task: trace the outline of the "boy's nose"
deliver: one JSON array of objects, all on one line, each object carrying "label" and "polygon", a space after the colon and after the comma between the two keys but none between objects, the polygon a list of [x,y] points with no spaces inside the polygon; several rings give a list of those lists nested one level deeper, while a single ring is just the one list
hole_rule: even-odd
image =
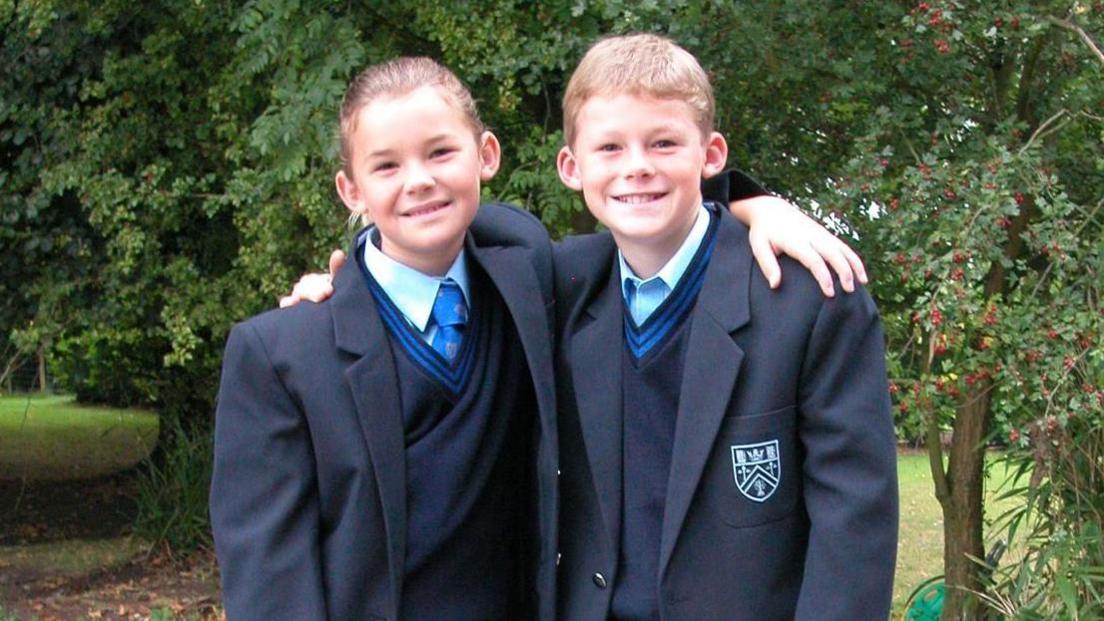
[{"label": "boy's nose", "polygon": [[633,177],[650,176],[655,173],[655,169],[647,155],[642,149],[634,148],[628,150],[628,157],[624,171],[625,177]]},{"label": "boy's nose", "polygon": [[432,175],[425,167],[418,164],[412,164],[408,166],[405,184],[405,191],[409,193],[416,193],[432,187],[436,184]]}]

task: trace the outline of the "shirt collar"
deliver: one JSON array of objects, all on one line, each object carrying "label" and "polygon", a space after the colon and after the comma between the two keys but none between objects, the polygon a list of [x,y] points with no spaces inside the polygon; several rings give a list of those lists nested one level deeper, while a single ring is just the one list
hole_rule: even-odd
[{"label": "shirt collar", "polygon": [[631,281],[636,286],[658,279],[662,280],[672,292],[691,263],[709,228],[710,218],[708,210],[702,204],[699,208],[696,220],[687,236],[677,251],[660,269],[653,277],[646,279],[639,278],[625,260],[619,249],[617,254],[620,270],[623,296],[626,290],[626,284]]},{"label": "shirt collar", "polygon": [[397,261],[386,255],[376,246],[375,241],[378,237],[378,230],[372,227],[367,233],[364,255],[365,266],[373,277],[397,308],[411,323],[418,330],[424,332],[427,327],[440,284],[446,278],[450,278],[458,284],[469,307],[471,303],[469,277],[465,259],[465,250],[462,248],[443,278],[430,276]]}]

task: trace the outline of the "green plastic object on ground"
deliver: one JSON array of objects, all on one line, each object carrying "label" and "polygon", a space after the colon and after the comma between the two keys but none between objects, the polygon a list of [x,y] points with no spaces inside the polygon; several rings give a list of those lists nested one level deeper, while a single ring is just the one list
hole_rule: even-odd
[{"label": "green plastic object on ground", "polygon": [[943,607],[945,586],[941,575],[925,581],[915,589],[908,599],[909,604],[906,609],[903,619],[907,621],[939,621]]}]

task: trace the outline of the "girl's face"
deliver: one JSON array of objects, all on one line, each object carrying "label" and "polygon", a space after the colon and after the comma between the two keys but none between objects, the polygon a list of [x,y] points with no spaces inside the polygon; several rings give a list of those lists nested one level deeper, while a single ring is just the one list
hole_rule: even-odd
[{"label": "girl's face", "polygon": [[471,123],[465,114],[443,96],[436,87],[425,86],[400,96],[385,96],[374,99],[359,110],[349,142],[351,146],[350,175],[343,170],[337,173],[335,181],[342,200],[352,212],[368,215],[380,231],[383,253],[397,261],[431,275],[444,275],[462,247],[465,234],[478,209],[481,181],[488,180],[496,173],[500,162],[500,145],[490,131],[474,137]]}]

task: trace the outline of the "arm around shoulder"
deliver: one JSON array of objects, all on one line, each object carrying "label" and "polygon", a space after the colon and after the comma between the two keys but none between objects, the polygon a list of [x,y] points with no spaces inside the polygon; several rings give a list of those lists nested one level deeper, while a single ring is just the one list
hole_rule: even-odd
[{"label": "arm around shoulder", "polygon": [[271,364],[263,342],[253,324],[246,322],[232,329],[225,352],[216,417],[213,476],[210,497],[210,511],[216,551],[219,561],[227,619],[235,620],[326,619],[319,552],[319,512],[313,453],[305,418]]}]

